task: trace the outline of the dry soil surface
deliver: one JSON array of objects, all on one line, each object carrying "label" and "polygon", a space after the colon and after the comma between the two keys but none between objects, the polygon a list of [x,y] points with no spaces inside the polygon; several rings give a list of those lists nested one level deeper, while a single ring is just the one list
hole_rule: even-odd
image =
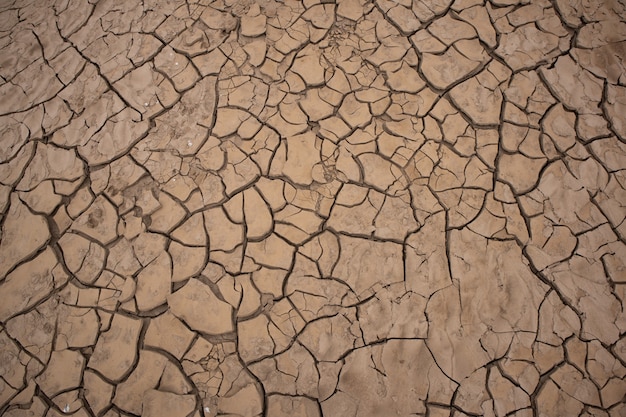
[{"label": "dry soil surface", "polygon": [[187,0],[84,0],[0,1],[0,413],[4,416],[269,416],[343,417],[414,416],[626,416],[626,26],[624,1],[548,0]]}]

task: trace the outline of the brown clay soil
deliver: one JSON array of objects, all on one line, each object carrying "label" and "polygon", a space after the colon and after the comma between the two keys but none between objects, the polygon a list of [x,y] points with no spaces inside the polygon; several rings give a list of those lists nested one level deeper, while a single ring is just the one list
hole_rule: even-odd
[{"label": "brown clay soil", "polygon": [[0,0],[0,416],[204,417],[569,416],[626,417],[626,6],[623,0],[187,0]]}]

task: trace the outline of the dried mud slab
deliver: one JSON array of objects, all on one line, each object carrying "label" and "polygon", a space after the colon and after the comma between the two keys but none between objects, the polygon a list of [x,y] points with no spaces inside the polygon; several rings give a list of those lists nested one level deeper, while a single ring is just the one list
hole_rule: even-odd
[{"label": "dried mud slab", "polygon": [[407,416],[626,416],[626,7],[621,1],[529,0],[215,0],[203,1],[6,1],[0,3],[0,416],[350,417]]}]

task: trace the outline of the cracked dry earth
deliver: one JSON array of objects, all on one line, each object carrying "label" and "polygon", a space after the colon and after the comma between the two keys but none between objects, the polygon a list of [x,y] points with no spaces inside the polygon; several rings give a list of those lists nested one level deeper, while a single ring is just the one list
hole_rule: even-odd
[{"label": "cracked dry earth", "polygon": [[318,417],[393,416],[626,416],[626,190],[626,7],[623,1],[547,0],[384,0],[134,1],[110,0],[6,1],[0,1],[0,413],[4,416],[295,416]]}]

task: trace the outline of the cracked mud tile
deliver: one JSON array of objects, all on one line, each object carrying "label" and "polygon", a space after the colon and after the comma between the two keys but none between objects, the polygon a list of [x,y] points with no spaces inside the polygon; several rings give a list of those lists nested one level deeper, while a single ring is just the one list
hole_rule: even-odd
[{"label": "cracked mud tile", "polygon": [[[422,414],[427,412],[427,401],[446,403],[450,401],[455,384],[445,377],[433,360],[429,351],[422,340],[392,340],[382,345],[367,347],[356,350],[346,358],[346,362],[341,373],[336,393],[322,403],[323,414],[353,416],[362,414],[375,415],[391,411],[398,414]],[[419,363],[420,373],[425,376],[422,380],[415,381],[406,370],[411,368]]]},{"label": "cracked mud tile", "polygon": [[230,416],[234,417],[415,415],[420,416],[623,416],[626,372],[625,159],[625,6],[618,1],[325,0],[165,2],[10,1],[0,6],[0,215],[0,408],[2,416]]},{"label": "cracked mud tile", "polygon": [[256,375],[267,382],[267,391],[293,396],[312,397],[317,397],[317,390],[318,378],[317,371],[313,356],[301,344],[295,343],[285,352],[281,353],[274,358],[268,358],[250,365],[250,370]]},{"label": "cracked mud tile", "polygon": [[161,112],[165,108],[170,107],[178,100],[179,96],[174,89],[170,81],[166,79],[158,72],[154,68],[152,64],[146,64],[134,70],[118,81],[113,86],[119,93],[137,112],[141,113],[145,118],[149,118],[154,115]]},{"label": "cracked mud tile", "polygon": [[[9,211],[4,219],[3,232],[3,238],[0,244],[0,276],[8,282],[7,272],[8,272],[23,261],[36,254],[38,250],[44,247],[50,237],[50,231],[44,217],[31,213],[27,206],[22,203],[18,196],[14,194],[11,200]],[[47,280],[46,274],[43,276],[37,277],[37,281]]]},{"label": "cracked mud tile", "polygon": [[363,334],[364,343],[368,344],[387,339],[425,339],[428,332],[428,322],[424,313],[427,299],[414,293],[404,291],[404,286],[400,284],[395,284],[386,288],[386,291],[380,291],[375,297],[371,298],[358,307],[359,321]]},{"label": "cracked mud tile", "polygon": [[234,328],[232,317],[233,308],[229,304],[218,297],[209,286],[203,283],[199,279],[192,278],[180,289],[167,297],[167,302],[173,314],[189,325],[193,330],[212,335],[218,335],[232,332]]},{"label": "cracked mud tile", "polygon": [[60,287],[67,281],[67,276],[57,268],[58,262],[55,254],[49,247],[31,260],[20,265],[7,275],[0,285],[0,290],[5,301],[0,309],[0,316],[3,321],[23,312],[49,296],[53,289]]},{"label": "cracked mud tile", "polygon": [[499,86],[499,84],[507,80],[509,76],[509,72],[507,68],[494,61],[488,65],[486,69],[472,78],[464,82],[453,88],[450,92],[450,96],[455,105],[473,121],[475,126],[488,125],[494,125],[498,123],[500,119],[500,113],[502,102],[502,95]]},{"label": "cracked mud tile", "polygon": [[141,350],[138,354],[139,359],[136,366],[125,381],[119,384],[116,388],[115,395],[112,402],[121,409],[127,412],[140,415],[143,411],[143,397],[151,390],[157,388],[168,360],[164,355],[156,352],[145,350]]},{"label": "cracked mud tile", "polygon": [[64,255],[65,264],[73,275],[82,283],[86,285],[92,284],[97,280],[103,269],[106,261],[106,256],[105,249],[101,246],[77,234],[71,233],[66,233],[59,241],[59,245]]},{"label": "cracked mud tile", "polygon": [[[360,297],[365,298],[376,291],[376,286],[382,286],[403,281],[402,260],[402,245],[392,242],[373,241],[341,235],[339,236],[340,256],[331,274],[348,285]],[[354,274],[351,265],[358,265],[359,274]],[[364,279],[359,277],[369,277]]]},{"label": "cracked mud tile", "polygon": [[110,325],[106,331],[102,332],[95,346],[93,354],[87,364],[88,368],[95,370],[110,381],[117,381],[128,375],[135,365],[137,358],[137,352],[135,346],[138,340],[142,325],[140,320],[129,317],[119,314],[115,314],[112,319]]},{"label": "cracked mud tile", "polygon": [[[487,57],[481,46],[475,41],[461,41],[456,43],[463,46],[462,53],[456,44],[449,47],[441,54],[424,53],[421,63],[421,69],[427,81],[434,87],[442,90],[446,89],[455,84],[477,69],[486,62]],[[470,49],[467,52],[463,49]]]}]

